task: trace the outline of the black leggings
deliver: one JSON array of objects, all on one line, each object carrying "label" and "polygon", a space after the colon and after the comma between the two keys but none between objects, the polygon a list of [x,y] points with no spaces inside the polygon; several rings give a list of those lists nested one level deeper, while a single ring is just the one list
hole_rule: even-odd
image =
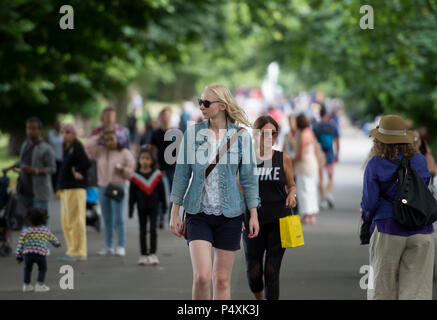
[{"label": "black leggings", "polygon": [[41,255],[37,254],[24,254],[24,261],[25,265],[24,270],[24,283],[27,285],[31,283],[31,275],[34,263],[37,264],[38,268],[38,273],[37,282],[41,284],[44,283],[45,278],[47,270],[47,267],[46,256]]},{"label": "black leggings", "polygon": [[[157,224],[158,212],[156,211],[152,212],[148,212],[143,210],[138,210],[138,214],[140,227],[140,243],[141,255],[155,254],[157,250]],[[150,228],[149,230],[150,234],[150,251],[148,251],[147,240],[146,238],[147,234],[147,224],[149,220]]]},{"label": "black leggings", "polygon": [[[281,264],[285,249],[281,247],[279,226],[279,222],[260,225],[260,230],[258,236],[252,239],[248,239],[248,232],[245,228],[243,235],[243,241],[246,260],[247,274],[250,290],[254,293],[260,292],[264,289],[263,274],[265,282],[265,299],[270,300],[279,300],[279,276]],[[266,253],[265,258],[265,264],[263,263],[264,253]]]}]

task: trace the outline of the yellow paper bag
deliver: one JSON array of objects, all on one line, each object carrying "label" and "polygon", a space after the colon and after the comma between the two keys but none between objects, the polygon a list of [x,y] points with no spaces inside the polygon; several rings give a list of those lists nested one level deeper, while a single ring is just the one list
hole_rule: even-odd
[{"label": "yellow paper bag", "polygon": [[299,215],[290,215],[279,219],[280,225],[280,230],[281,244],[282,248],[291,248],[300,246],[304,245],[304,240],[300,217]]}]

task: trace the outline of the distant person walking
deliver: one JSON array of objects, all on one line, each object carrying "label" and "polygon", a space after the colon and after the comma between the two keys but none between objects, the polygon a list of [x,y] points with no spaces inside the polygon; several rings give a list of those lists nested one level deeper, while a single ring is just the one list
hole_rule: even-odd
[{"label": "distant person walking", "polygon": [[[138,158],[137,169],[130,179],[129,204],[129,218],[132,219],[135,206],[137,204],[137,209],[140,231],[140,243],[141,255],[138,261],[139,265],[158,264],[159,260],[157,256],[157,224],[159,204],[160,202],[163,209],[167,211],[167,204],[166,195],[162,179],[163,175],[159,168],[156,153],[151,147],[144,147],[140,150]],[[147,231],[149,225],[150,243],[150,249],[147,244]]]},{"label": "distant person walking", "polygon": [[126,148],[130,149],[130,138],[128,129],[125,128],[117,123],[117,116],[115,108],[111,107],[106,107],[102,112],[101,116],[101,120],[102,124],[91,132],[90,137],[95,136],[101,136],[100,140],[98,141],[99,145],[104,145],[104,140],[101,134],[105,131],[109,131],[111,130],[116,132],[118,143]]},{"label": "distant person walking", "polygon": [[[85,143],[85,148],[89,157],[97,161],[99,194],[99,201],[101,206],[105,232],[105,244],[107,246],[98,253],[101,255],[115,254],[121,257],[125,255],[126,236],[124,212],[127,199],[127,192],[126,183],[134,171],[135,163],[134,157],[129,150],[119,143],[117,133],[113,130],[106,130],[100,135],[96,135],[89,138]],[[117,246],[115,252],[113,246],[113,233],[114,229],[117,233]],[[104,139],[104,145],[99,144],[102,138]]]},{"label": "distant person walking", "polygon": [[318,166],[318,162],[316,154],[316,139],[313,132],[309,126],[309,120],[304,114],[300,114],[296,119],[298,131],[296,135],[296,155],[293,161],[297,190],[297,200],[300,214],[303,215],[302,223],[307,224],[316,224],[316,215],[319,211],[317,190]]},{"label": "distant person walking", "polygon": [[[320,111],[321,122],[314,125],[313,130],[318,140],[325,155],[326,163],[324,168],[318,168],[321,170],[320,181],[321,208],[325,208],[328,207],[333,208],[335,204],[333,195],[334,183],[334,166],[338,161],[340,148],[339,137],[339,133],[335,122],[330,119],[330,116],[323,104]],[[324,174],[323,170],[326,170],[328,177],[328,182],[325,190],[324,179]]]},{"label": "distant person walking", "polygon": [[[193,278],[192,299],[210,299],[211,279],[213,283],[213,298],[219,300],[230,299],[231,290],[230,285],[235,253],[240,247],[243,217],[247,208],[250,212],[248,226],[249,238],[257,237],[259,230],[257,208],[259,204],[258,177],[253,173],[257,165],[251,137],[244,129],[239,136],[234,136],[238,129],[237,124],[250,125],[245,116],[228,89],[222,85],[211,85],[206,87],[199,102],[200,108],[205,118],[203,122],[187,127],[178,156],[173,187],[170,200],[173,204],[171,211],[170,231],[177,236],[182,236],[179,209],[182,204],[187,213],[187,237],[193,270]],[[223,155],[221,159],[205,179],[205,170],[215,159],[218,151],[229,142],[232,136],[237,139]],[[237,180],[237,175],[245,196],[241,194]],[[214,247],[214,261],[212,265],[212,247]],[[189,188],[190,178],[193,173],[193,177]]]},{"label": "distant person walking", "polygon": [[22,145],[18,162],[12,166],[3,170],[4,173],[12,169],[17,168],[21,169],[17,185],[17,192],[21,201],[27,208],[34,207],[48,210],[48,202],[53,192],[51,176],[56,172],[55,154],[53,149],[48,143],[44,142],[41,136],[42,123],[37,117],[33,117],[26,120],[26,133],[27,139]]},{"label": "distant person walking", "polygon": [[[165,175],[164,180],[168,194],[169,194],[172,187],[175,168],[175,164],[168,163],[165,158],[165,153],[168,147],[174,143],[173,138],[171,139],[169,138],[165,139],[165,135],[171,128],[171,119],[172,113],[171,109],[169,107],[162,109],[159,115],[159,121],[160,127],[153,132],[151,139],[151,144],[157,148],[158,152],[158,157],[159,167]],[[159,217],[159,227],[162,229],[164,226],[164,217],[167,212],[160,208]],[[175,150],[172,156],[176,157]]]},{"label": "distant person walking", "polygon": [[249,238],[249,233],[246,228],[243,233],[243,239],[247,268],[247,275],[250,289],[257,300],[279,300],[279,276],[282,260],[285,250],[281,244],[279,224],[279,219],[292,214],[292,209],[296,204],[296,186],[294,180],[293,166],[290,157],[285,153],[272,149],[278,136],[279,125],[271,116],[262,116],[257,119],[254,124],[255,134],[255,148],[259,162],[257,172],[259,179],[259,193],[261,200],[261,205],[258,209],[258,218],[261,230],[256,238]]},{"label": "distant person walking", "polygon": [[48,143],[52,146],[55,153],[56,168],[56,172],[52,176],[52,186],[55,193],[58,189],[59,185],[59,173],[62,165],[63,157],[63,138],[61,132],[61,124],[58,118],[55,122],[54,126],[48,133]]},{"label": "distant person walking", "polygon": [[424,137],[422,136],[418,130],[414,130],[413,132],[414,136],[413,139],[414,143],[414,147],[423,155],[424,155],[427,161],[427,166],[432,178],[436,175],[437,175],[437,165],[433,156],[431,150],[429,146],[426,142]]},{"label": "distant person walking", "polygon": [[287,154],[291,159],[294,159],[296,152],[296,143],[295,138],[297,131],[296,120],[296,116],[292,114],[288,116],[289,128],[290,128],[288,132],[284,137],[283,152]]},{"label": "distant person walking", "polygon": [[[416,150],[413,145],[413,133],[407,129],[407,124],[401,117],[394,115],[387,115],[382,117],[377,128],[370,131],[370,136],[374,137],[374,143],[371,153],[372,157],[365,168],[361,207],[363,223],[370,227],[369,232],[371,236],[369,252],[370,258],[370,265],[373,270],[373,289],[368,289],[367,296],[369,300],[390,299],[410,300],[415,299],[432,299],[434,259],[434,239],[432,234],[434,230],[432,224],[417,230],[410,229],[399,223],[393,218],[393,205],[391,199],[395,198],[398,187],[396,182],[389,186],[391,180],[399,165],[393,162],[400,162],[403,157],[410,158],[410,165],[418,172],[425,182],[429,182],[430,176],[425,157]],[[389,187],[385,197],[381,193]]]},{"label": "distant person walking", "polygon": [[63,163],[60,171],[59,180],[59,191],[61,202],[61,221],[67,249],[66,255],[60,257],[60,260],[66,261],[87,260],[86,219],[86,202],[87,170],[91,167],[91,163],[82,144],[77,138],[76,127],[72,124],[65,124],[62,128],[63,142],[64,140]]},{"label": "distant person walking", "polygon": [[[35,208],[30,208],[26,213],[26,223],[30,226],[21,233],[18,241],[18,245],[16,251],[16,259],[20,265],[24,260],[25,265],[24,270],[24,277],[23,292],[28,292],[32,291],[39,292],[46,292],[50,290],[50,288],[44,284],[47,271],[47,264],[46,257],[48,253],[50,243],[59,248],[61,245],[56,237],[50,231],[46,226],[48,217],[46,210]],[[38,265],[38,278],[35,286],[31,286],[31,275],[34,263]]]}]

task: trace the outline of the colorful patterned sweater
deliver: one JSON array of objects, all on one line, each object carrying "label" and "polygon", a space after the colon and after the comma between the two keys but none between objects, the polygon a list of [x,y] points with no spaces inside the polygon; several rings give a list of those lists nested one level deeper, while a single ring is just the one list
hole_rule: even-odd
[{"label": "colorful patterned sweater", "polygon": [[45,226],[39,226],[35,227],[31,227],[24,230],[21,234],[19,238],[18,245],[16,251],[16,255],[17,259],[22,259],[24,254],[37,254],[45,256],[47,255],[49,247],[49,243],[51,243],[56,247],[60,246],[60,243],[56,237]]}]

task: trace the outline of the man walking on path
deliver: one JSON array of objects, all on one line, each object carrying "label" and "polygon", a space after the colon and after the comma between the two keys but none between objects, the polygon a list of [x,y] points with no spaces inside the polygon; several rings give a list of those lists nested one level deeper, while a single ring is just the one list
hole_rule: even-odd
[{"label": "man walking on path", "polygon": [[[152,133],[151,144],[157,148],[158,154],[159,169],[165,174],[163,181],[166,189],[167,199],[168,199],[167,203],[169,204],[169,197],[170,191],[172,187],[173,182],[173,178],[175,170],[175,164],[169,164],[165,159],[165,151],[167,147],[171,145],[173,141],[164,139],[166,132],[171,129],[170,124],[172,113],[171,109],[167,107],[160,112],[159,117],[160,127]],[[159,228],[162,229],[164,225],[164,215],[167,213],[160,211],[159,218]],[[174,150],[173,156],[175,159],[176,155]]]},{"label": "man walking on path", "polygon": [[[334,183],[333,179],[334,173],[334,166],[337,161],[338,163],[338,157],[340,149],[339,136],[339,132],[334,122],[330,121],[330,116],[323,104],[320,112],[321,122],[314,126],[313,130],[321,146],[326,158],[326,164],[324,168],[320,168],[320,184],[321,208],[327,208],[328,204],[330,208],[334,208],[334,202],[333,193]],[[328,174],[328,183],[325,191],[324,178],[324,170],[326,170]]]},{"label": "man walking on path", "polygon": [[53,191],[51,177],[56,171],[55,153],[53,149],[48,143],[44,142],[41,136],[42,123],[37,117],[31,117],[26,122],[26,131],[27,139],[22,145],[18,162],[12,166],[3,170],[3,174],[12,169],[17,168],[21,169],[17,187],[17,191],[21,203],[27,208],[34,207],[46,210],[48,209],[48,202]]}]

